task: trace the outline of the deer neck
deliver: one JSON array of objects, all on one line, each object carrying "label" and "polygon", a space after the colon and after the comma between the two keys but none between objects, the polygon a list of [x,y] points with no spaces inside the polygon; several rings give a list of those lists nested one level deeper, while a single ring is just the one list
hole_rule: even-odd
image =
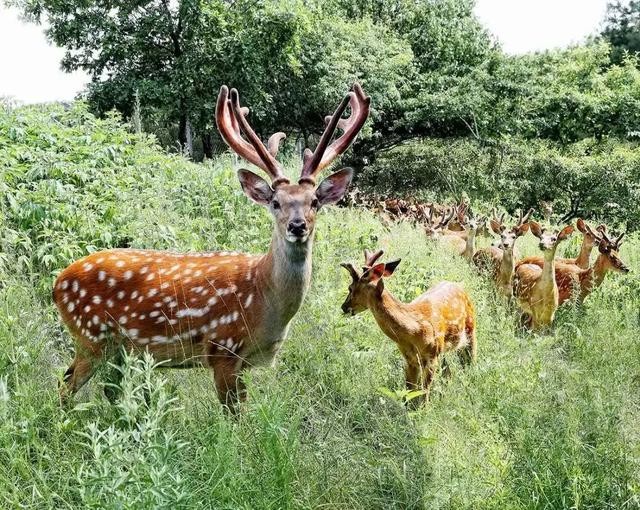
[{"label": "deer neck", "polygon": [[608,265],[606,256],[599,254],[593,266],[593,286],[597,287],[601,285],[606,275],[609,270],[609,265]]},{"label": "deer neck", "polygon": [[264,295],[264,301],[269,310],[270,321],[277,317],[284,323],[288,323],[298,310],[302,303],[311,282],[313,233],[304,243],[290,243],[281,237],[275,231],[268,254],[264,255],[257,268],[256,280]]},{"label": "deer neck", "polygon": [[500,263],[498,274],[498,285],[510,289],[512,281],[515,265],[514,258],[512,250],[503,250],[502,259]]},{"label": "deer neck", "polygon": [[544,263],[543,267],[540,281],[540,285],[546,288],[551,289],[557,288],[555,276],[555,260],[556,246],[552,249],[543,252]]},{"label": "deer neck", "polygon": [[470,260],[472,259],[475,251],[475,240],[476,232],[473,228],[467,232],[467,237],[466,242],[465,249],[462,256]]},{"label": "deer neck", "polygon": [[381,295],[370,296],[368,306],[380,328],[388,337],[397,342],[415,324],[415,320],[407,310],[407,305],[398,300],[389,292],[385,288]]},{"label": "deer neck", "polygon": [[590,256],[593,246],[588,242],[584,239],[581,246],[580,252],[578,256],[575,260],[575,264],[579,267],[586,270],[589,266]]}]

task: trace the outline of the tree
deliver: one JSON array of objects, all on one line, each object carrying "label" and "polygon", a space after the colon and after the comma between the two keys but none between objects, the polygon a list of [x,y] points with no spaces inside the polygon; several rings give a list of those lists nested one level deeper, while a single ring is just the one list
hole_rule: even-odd
[{"label": "tree", "polygon": [[617,0],[608,4],[604,22],[604,27],[601,34],[613,47],[611,58],[614,63],[622,63],[625,53],[637,54],[640,53],[640,0],[631,0],[630,2]]}]

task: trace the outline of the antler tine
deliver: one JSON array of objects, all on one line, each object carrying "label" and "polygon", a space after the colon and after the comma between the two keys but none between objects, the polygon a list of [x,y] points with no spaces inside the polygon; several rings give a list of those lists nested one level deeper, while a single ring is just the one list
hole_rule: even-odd
[{"label": "antler tine", "polygon": [[[272,179],[273,186],[283,182],[289,182],[288,178],[285,177],[279,164],[268,149],[264,145],[249,124],[245,116],[247,111],[240,107],[239,99],[239,95],[236,89],[231,89],[231,104],[237,121],[249,140],[255,151],[262,161],[263,165],[258,165],[269,174]],[[276,153],[279,142],[285,137],[284,133],[275,133],[270,139],[270,146]]]},{"label": "antler tine", "polygon": [[606,226],[604,225],[600,225],[597,227],[597,231],[599,231],[601,235],[601,238],[607,242],[607,243],[612,244],[612,242],[610,238],[608,236],[606,230]]},{"label": "antler tine", "polygon": [[[345,96],[332,116],[325,119],[326,127],[314,152],[306,148],[303,157],[303,166],[299,182],[310,182],[315,184],[315,177],[345,151],[353,141],[364,124],[369,114],[370,97],[366,96],[359,84],[355,83],[349,93]],[[335,133],[336,128],[340,128],[344,133],[332,143],[328,144]],[[348,105],[352,109],[349,117],[345,119],[341,118]]]},{"label": "antler tine", "polygon": [[267,143],[267,148],[269,153],[275,158],[277,155],[281,141],[286,137],[285,133],[281,132],[277,132],[272,134]]},{"label": "antler tine", "polygon": [[364,253],[365,259],[365,266],[370,267],[372,267],[375,262],[383,255],[384,251],[381,249],[373,253],[366,249],[365,249]]},{"label": "antler tine", "polygon": [[519,227],[526,223],[534,210],[533,208],[530,208],[524,216],[522,215],[522,211],[520,211],[518,224],[516,225]]},{"label": "antler tine", "polygon": [[619,247],[622,240],[626,233],[624,232],[623,231],[614,242],[615,247],[617,248]]},{"label": "antler tine", "polygon": [[264,163],[250,144],[241,137],[239,127],[236,119],[231,110],[230,100],[228,100],[229,90],[224,84],[220,90],[217,101],[215,114],[217,127],[223,139],[232,150],[251,163],[259,167],[264,169]]}]

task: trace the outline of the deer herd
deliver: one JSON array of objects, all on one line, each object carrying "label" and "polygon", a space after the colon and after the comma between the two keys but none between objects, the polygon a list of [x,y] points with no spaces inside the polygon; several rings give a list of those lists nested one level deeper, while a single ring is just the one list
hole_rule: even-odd
[{"label": "deer herd", "polygon": [[[63,377],[59,393],[63,402],[80,389],[104,361],[114,361],[121,348],[134,353],[146,351],[163,367],[210,367],[220,401],[233,411],[246,394],[241,375],[245,369],[272,361],[287,335],[291,321],[299,309],[311,282],[312,252],[317,213],[324,206],[342,200],[354,173],[346,167],[317,182],[318,175],[349,147],[369,116],[370,99],[356,83],[331,116],[325,119],[326,127],[315,150],[305,149],[300,177],[292,184],[276,157],[285,133],[274,133],[265,145],[247,122],[248,108],[241,107],[237,90],[221,87],[214,116],[222,138],[234,152],[269,175],[270,183],[247,169],[237,171],[244,194],[269,211],[275,220],[269,252],[257,256],[235,252],[178,253],[166,251],[118,249],[95,252],[71,264],[57,276],[52,295],[62,318],[75,341],[75,357]],[[575,230],[572,225],[550,232],[531,219],[531,210],[510,225],[494,212],[489,224],[497,239],[490,248],[476,249],[476,236],[487,233],[487,218],[475,215],[465,203],[448,207],[432,207],[421,211],[427,238],[450,248],[494,281],[498,292],[517,302],[523,313],[523,325],[536,331],[550,326],[559,305],[573,297],[581,303],[610,271],[628,272],[618,253],[622,235],[612,240],[603,224],[594,230],[580,218],[576,226],[583,236],[581,252],[576,259],[555,259],[556,248]],[[351,275],[350,291],[341,309],[352,316],[369,308],[383,333],[396,343],[406,362],[405,370],[407,390],[418,390],[419,397],[409,400],[412,406],[428,398],[430,384],[441,365],[446,374],[450,371],[442,354],[456,350],[464,367],[476,358],[475,306],[460,283],[441,281],[410,303],[403,303],[385,288],[385,280],[393,274],[401,261],[381,262],[382,251],[366,252],[361,271],[349,262],[341,264]],[[538,238],[542,256],[519,259],[515,244],[528,230]],[[600,254],[590,267],[590,253],[596,246]]]}]

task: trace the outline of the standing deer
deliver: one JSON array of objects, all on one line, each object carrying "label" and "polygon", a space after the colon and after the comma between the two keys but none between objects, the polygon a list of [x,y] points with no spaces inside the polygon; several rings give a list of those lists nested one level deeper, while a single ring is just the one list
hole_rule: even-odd
[{"label": "standing deer", "polygon": [[592,236],[597,236],[595,242],[598,246],[599,253],[592,267],[584,269],[575,264],[563,263],[561,258],[556,260],[555,277],[559,293],[559,306],[577,294],[577,302],[581,304],[593,289],[601,285],[608,272],[619,272],[625,274],[630,271],[619,256],[619,249],[624,233],[613,241],[607,236],[605,225],[599,225],[599,235],[590,230]]},{"label": "standing deer", "polygon": [[560,231],[547,232],[536,222],[531,221],[530,226],[531,232],[540,240],[539,247],[543,252],[544,264],[542,268],[533,264],[523,264],[516,266],[514,282],[514,294],[527,319],[526,324],[533,330],[538,330],[548,327],[552,324],[559,301],[559,294],[555,276],[555,253],[559,243],[567,238],[574,230],[574,226],[566,226]]},{"label": "standing deer", "polygon": [[397,344],[406,362],[405,373],[407,390],[424,389],[424,399],[412,399],[411,404],[416,405],[422,400],[428,400],[430,386],[438,366],[439,355],[456,349],[464,365],[468,365],[476,358],[475,314],[472,302],[464,290],[458,284],[442,281],[408,304],[398,301],[385,287],[383,278],[391,276],[400,262],[376,263],[383,253],[381,249],[373,255],[365,250],[365,265],[361,275],[350,262],[341,264],[350,274],[352,278],[348,296],[342,306],[343,313],[354,315],[368,309],[372,312],[376,321],[384,333]]},{"label": "standing deer", "polygon": [[501,237],[497,246],[492,246],[478,250],[474,255],[473,260],[474,264],[480,269],[489,273],[493,278],[500,293],[508,297],[512,297],[513,293],[513,287],[512,283],[515,266],[515,243],[517,239],[526,233],[529,229],[528,219],[533,211],[531,208],[524,217],[520,211],[518,223],[508,230],[504,222],[504,212],[499,218],[494,210],[494,216],[490,223],[492,231]]},{"label": "standing deer", "polygon": [[[583,238],[579,255],[575,258],[557,258],[555,262],[566,264],[576,265],[578,268],[587,269],[590,263],[590,256],[594,247],[598,243],[599,235],[591,229],[591,228],[581,217],[577,221],[577,229],[583,234]],[[542,267],[543,263],[543,257],[537,256],[530,256],[519,261],[518,264],[529,263]],[[599,228],[604,227],[601,224]]]},{"label": "standing deer", "polygon": [[[239,169],[238,176],[244,193],[253,201],[267,208],[275,219],[270,250],[262,256],[234,252],[178,253],[163,251],[116,249],[97,252],[75,262],[61,272],[54,285],[54,300],[76,343],[76,356],[65,374],[60,392],[62,402],[87,382],[101,361],[111,358],[120,345],[133,352],[148,351],[158,361],[169,367],[187,367],[206,366],[212,369],[219,400],[233,410],[238,400],[244,398],[244,387],[239,377],[243,369],[272,360],[286,336],[292,319],[300,307],[310,283],[312,267],[312,248],[317,212],[322,206],[340,201],[352,178],[352,169],[344,169],[332,174],[316,186],[317,176],[348,148],[365,122],[369,112],[370,100],[357,83],[326,121],[327,125],[315,151],[304,150],[302,170],[298,183],[292,185],[275,158],[284,133],[274,133],[265,147],[246,119],[248,109],[240,107],[238,91],[222,86],[217,100],[216,120],[221,136],[233,151],[265,172],[271,178],[271,184],[249,170]],[[330,144],[337,127],[344,132]],[[352,110],[349,118],[341,118],[348,106]]]}]

